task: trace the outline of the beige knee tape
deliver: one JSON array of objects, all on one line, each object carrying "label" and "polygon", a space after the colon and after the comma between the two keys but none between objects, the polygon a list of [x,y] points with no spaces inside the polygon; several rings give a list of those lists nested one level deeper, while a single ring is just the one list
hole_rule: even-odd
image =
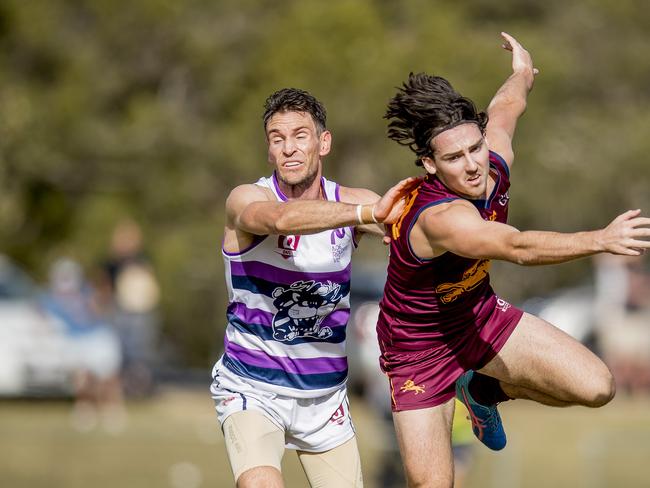
[{"label": "beige knee tape", "polygon": [[299,452],[299,458],[312,488],[358,488],[363,486],[360,458],[355,436],[338,447],[321,453],[315,453]]},{"label": "beige knee tape", "polygon": [[284,433],[280,428],[259,412],[248,410],[230,415],[223,424],[225,443],[235,481],[245,471],[252,468],[262,466],[272,466],[281,471],[281,462],[285,448]]}]

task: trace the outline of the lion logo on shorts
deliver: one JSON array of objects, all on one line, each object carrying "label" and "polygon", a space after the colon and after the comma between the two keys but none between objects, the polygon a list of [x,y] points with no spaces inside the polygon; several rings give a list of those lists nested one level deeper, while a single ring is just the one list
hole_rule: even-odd
[{"label": "lion logo on shorts", "polygon": [[416,385],[413,380],[410,379],[406,381],[400,389],[401,392],[413,391],[416,395],[420,393],[424,393],[425,391],[425,386],[423,385]]},{"label": "lion logo on shorts", "polygon": [[322,283],[311,280],[294,282],[288,288],[278,287],[273,291],[274,305],[278,310],[273,319],[273,338],[278,341],[287,342],[299,338],[307,337],[321,339],[328,339],[333,333],[332,328],[320,325],[325,317],[331,313],[342,297],[341,285],[330,282]]}]

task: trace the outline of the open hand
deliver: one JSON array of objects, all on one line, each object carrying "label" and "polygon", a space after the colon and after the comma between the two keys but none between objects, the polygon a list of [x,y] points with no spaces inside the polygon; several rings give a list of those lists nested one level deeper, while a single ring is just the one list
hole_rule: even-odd
[{"label": "open hand", "polygon": [[504,41],[502,47],[506,50],[512,52],[512,66],[513,72],[529,72],[533,75],[531,78],[531,87],[532,85],[532,78],[539,73],[538,69],[534,68],[532,58],[528,51],[513,37],[507,33],[503,32],[501,34]]},{"label": "open hand", "polygon": [[636,256],[643,254],[646,249],[650,248],[650,241],[642,238],[650,238],[650,218],[640,216],[642,210],[630,210],[616,217],[606,228],[601,231],[600,240],[605,252],[621,255]]},{"label": "open hand", "polygon": [[386,224],[391,224],[396,222],[402,214],[406,208],[408,198],[413,190],[421,183],[422,177],[410,177],[400,181],[394,186],[387,191],[381,199],[374,204],[374,215],[378,222],[382,222]]}]

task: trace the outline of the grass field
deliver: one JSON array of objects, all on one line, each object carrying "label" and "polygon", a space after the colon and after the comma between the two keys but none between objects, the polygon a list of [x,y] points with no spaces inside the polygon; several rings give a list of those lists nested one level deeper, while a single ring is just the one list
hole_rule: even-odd
[{"label": "grass field", "polygon": [[[121,434],[111,434],[100,429],[87,433],[80,433],[71,428],[69,422],[70,402],[0,401],[0,486],[8,488],[46,487],[50,488],[159,487],[186,488],[233,486],[221,435],[216,426],[211,399],[206,391],[170,389],[149,401],[128,404],[128,425]],[[618,398],[600,411],[580,408],[552,409],[521,401],[503,405],[502,411],[509,437],[509,446],[499,454],[476,445],[476,457],[466,487],[507,488],[523,487],[584,488],[622,487],[627,488],[650,487],[650,398]],[[398,456],[382,450],[388,444],[387,433],[371,410],[361,399],[352,398],[353,414],[359,435],[366,487],[379,487],[375,474],[384,462],[384,456]],[[283,462],[287,487],[303,487],[307,484],[294,452],[288,452]]]}]

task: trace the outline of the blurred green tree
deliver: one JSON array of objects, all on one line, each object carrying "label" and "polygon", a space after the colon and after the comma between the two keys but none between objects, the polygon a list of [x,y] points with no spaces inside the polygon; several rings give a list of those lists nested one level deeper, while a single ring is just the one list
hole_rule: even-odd
[{"label": "blurred green tree", "polygon": [[[512,222],[520,228],[575,230],[601,226],[626,208],[649,208],[648,175],[650,73],[648,11],[636,0],[590,0],[578,3],[505,0],[495,4],[486,0],[392,2],[384,0],[287,0],[281,3],[252,0],[141,0],[120,4],[107,0],[0,2],[0,247],[42,279],[50,262],[60,254],[74,254],[89,267],[103,260],[112,226],[126,214],[143,224],[147,244],[162,283],[165,334],[186,364],[207,366],[217,354],[224,325],[225,298],[219,249],[225,196],[231,187],[268,173],[261,121],[262,104],[270,92],[289,85],[309,89],[326,104],[335,144],[326,162],[326,175],[347,184],[383,190],[398,178],[417,172],[411,153],[385,138],[384,105],[411,70],[445,75],[460,90],[484,106],[509,71],[509,56],[499,50],[499,30],[511,32],[529,48],[541,72],[516,138],[517,164],[513,175]],[[515,301],[584,279],[590,268],[587,260],[569,265],[531,270],[505,265],[495,273],[498,289]],[[360,259],[386,259],[380,245],[370,247]]]}]

